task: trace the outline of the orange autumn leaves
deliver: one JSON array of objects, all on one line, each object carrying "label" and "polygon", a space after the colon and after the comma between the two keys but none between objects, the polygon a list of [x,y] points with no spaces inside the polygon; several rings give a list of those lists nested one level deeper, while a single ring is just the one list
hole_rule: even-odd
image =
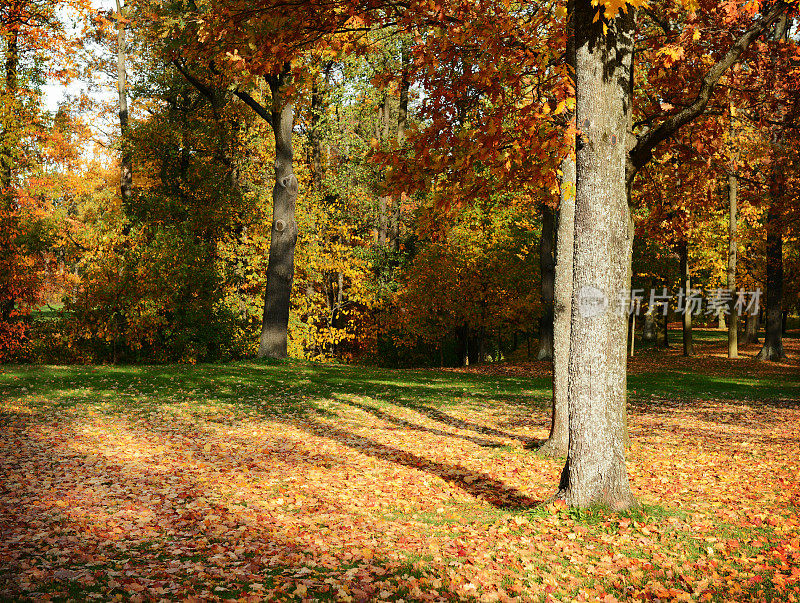
[{"label": "orange autumn leaves", "polygon": [[[625,516],[565,509],[564,505],[533,506],[550,495],[562,464],[523,450],[524,442],[547,435],[547,388],[544,382],[435,371],[366,371],[300,364],[285,369],[254,364],[181,369],[51,369],[44,375],[17,369],[0,374],[6,425],[2,433],[0,518],[9,528],[0,546],[3,591],[33,598],[68,596],[145,600],[159,597],[251,600],[478,600],[482,601],[565,600],[609,601],[666,598],[691,601],[788,599],[798,591],[798,524],[790,506],[798,500],[798,410],[779,401],[721,400],[695,386],[692,398],[665,398],[638,390],[632,394],[630,476],[646,512]],[[738,376],[757,388],[757,377]]]}]

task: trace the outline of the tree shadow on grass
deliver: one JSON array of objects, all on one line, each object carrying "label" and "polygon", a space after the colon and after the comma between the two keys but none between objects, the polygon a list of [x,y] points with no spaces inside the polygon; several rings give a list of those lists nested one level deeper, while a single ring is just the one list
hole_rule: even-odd
[{"label": "tree shadow on grass", "polygon": [[[386,422],[400,426],[411,431],[417,431],[424,432],[439,436],[457,438],[465,440],[474,443],[478,446],[490,448],[497,448],[505,446],[505,443],[488,440],[476,437],[448,432],[416,424],[404,419],[395,416],[371,405],[344,399],[337,397],[338,402],[364,411]],[[516,436],[502,436],[505,437],[511,437],[516,439]]]},{"label": "tree shadow on grass", "polygon": [[511,510],[529,509],[538,506],[542,501],[534,499],[482,472],[474,471],[458,465],[434,461],[407,451],[392,447],[336,427],[310,422],[296,424],[296,426],[316,436],[332,440],[363,454],[432,474],[476,497],[483,500],[496,507]]},{"label": "tree shadow on grass", "polygon": [[[312,538],[292,522],[246,509],[239,513],[227,505],[209,501],[216,484],[196,480],[190,472],[179,474],[180,481],[169,495],[164,497],[165,476],[147,464],[118,458],[111,466],[101,453],[92,454],[73,446],[85,435],[67,426],[57,447],[42,447],[40,439],[28,433],[31,415],[5,413],[5,422],[14,428],[14,447],[0,447],[0,467],[24,458],[25,472],[37,475],[37,480],[20,480],[12,490],[0,483],[0,525],[4,526],[0,540],[0,595],[11,600],[159,599],[165,597],[211,599],[234,598],[251,595],[275,599],[296,599],[300,588],[310,596],[341,596],[338,589],[360,601],[377,600],[380,590],[389,589],[395,596],[414,595],[424,574],[433,579],[441,577],[438,570],[415,569],[401,554],[393,558],[365,555],[360,548],[345,549],[329,545],[324,538]],[[94,484],[102,484],[101,490],[87,491]],[[335,510],[336,504],[328,501],[326,508]]]}]

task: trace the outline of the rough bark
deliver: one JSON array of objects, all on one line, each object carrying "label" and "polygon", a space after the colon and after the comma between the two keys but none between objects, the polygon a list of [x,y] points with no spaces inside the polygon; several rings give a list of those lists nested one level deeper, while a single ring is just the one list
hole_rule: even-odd
[{"label": "rough bark", "polygon": [[269,84],[272,96],[272,107],[270,119],[275,138],[275,183],[273,189],[273,218],[269,250],[263,320],[258,357],[282,358],[287,355],[287,338],[291,293],[294,270],[294,253],[297,237],[297,225],[295,221],[295,204],[298,192],[298,181],[293,172],[293,156],[292,135],[294,116],[293,103],[282,99],[283,86],[289,71],[288,65],[281,75],[269,78]]},{"label": "rough bark", "polygon": [[539,330],[539,350],[537,354],[537,360],[551,360],[553,356],[553,340],[554,336],[553,327],[554,315],[553,311],[555,278],[555,218],[553,210],[547,204],[542,204],[542,229],[539,248],[540,256],[541,294],[543,313],[540,319]]},{"label": "rough bark", "polygon": [[120,190],[123,207],[128,211],[130,207],[132,184],[132,155],[128,139],[128,126],[129,116],[128,112],[127,91],[126,56],[127,46],[123,9],[121,2],[117,0],[116,5],[119,19],[117,26],[117,65],[118,79],[117,83],[119,108],[118,114],[120,125],[121,157],[120,170]]},{"label": "rough bark", "polygon": [[561,162],[560,197],[556,243],[556,259],[554,289],[553,354],[553,384],[551,426],[549,436],[539,449],[540,453],[550,456],[562,457],[567,455],[569,438],[568,383],[569,375],[568,371],[572,304],[572,287],[574,239],[575,191],[575,160],[569,156]]},{"label": "rough bark", "polygon": [[734,310],[736,283],[738,232],[737,217],[738,197],[738,181],[735,175],[731,174],[728,178],[729,226],[729,243],[727,263],[727,287],[731,294],[732,299],[728,319],[728,358],[738,358],[738,337],[739,317],[738,312]]},{"label": "rough bark", "polygon": [[764,343],[762,348],[756,358],[760,360],[780,360],[784,355],[782,340],[782,307],[783,285],[783,236],[782,219],[777,201],[773,198],[767,215],[766,274],[766,323]]},{"label": "rough bark", "polygon": [[624,390],[625,376],[624,365],[627,323],[626,317],[615,305],[626,285],[628,270],[626,263],[630,235],[626,183],[626,143],[631,98],[629,81],[633,47],[633,14],[621,15],[608,24],[608,31],[604,34],[602,22],[594,22],[595,10],[590,0],[576,0],[574,13],[576,52],[576,118],[581,133],[576,155],[576,191],[572,313],[570,339],[568,396],[569,418],[569,453],[562,476],[563,496],[569,506],[585,507],[598,502],[620,510],[635,504],[629,485],[625,461]]},{"label": "rough bark", "polygon": [[[682,237],[678,244],[679,261],[680,265],[681,283],[685,296],[685,301],[688,302],[688,297],[691,290],[691,280],[688,265],[688,242],[686,238]],[[682,319],[683,351],[683,356],[691,356],[694,354],[692,325],[692,313],[685,303]]]}]

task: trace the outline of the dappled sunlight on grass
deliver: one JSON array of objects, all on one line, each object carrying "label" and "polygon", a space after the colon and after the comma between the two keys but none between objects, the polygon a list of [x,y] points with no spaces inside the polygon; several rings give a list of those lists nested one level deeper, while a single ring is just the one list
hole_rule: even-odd
[{"label": "dappled sunlight on grass", "polygon": [[708,597],[760,600],[787,595],[798,587],[797,562],[798,446],[800,442],[800,410],[794,406],[796,376],[692,375],[661,365],[661,372],[632,375],[629,465],[632,485],[645,510],[621,516],[598,510],[576,512],[556,505],[537,506],[554,492],[564,460],[541,458],[523,446],[547,435],[549,385],[546,380],[449,371],[394,371],[288,362],[182,367],[7,367],[0,373],[2,497],[0,501],[0,584],[2,592],[38,600],[200,598],[376,600],[440,600],[480,598],[484,600],[601,599]]}]

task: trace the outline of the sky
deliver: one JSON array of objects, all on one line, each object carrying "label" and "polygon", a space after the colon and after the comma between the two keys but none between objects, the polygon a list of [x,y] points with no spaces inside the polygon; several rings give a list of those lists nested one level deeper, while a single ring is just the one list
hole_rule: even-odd
[{"label": "sky", "polygon": [[[44,88],[45,102],[45,106],[48,111],[55,112],[60,104],[65,101],[67,97],[75,97],[79,96],[81,92],[87,89],[86,83],[78,80],[75,80],[67,86],[55,81],[47,83]],[[109,100],[115,97],[115,90],[109,87],[98,91],[93,91],[90,96],[99,100]],[[92,0],[92,4],[95,9],[103,9],[107,10],[116,8],[115,0]]]}]

